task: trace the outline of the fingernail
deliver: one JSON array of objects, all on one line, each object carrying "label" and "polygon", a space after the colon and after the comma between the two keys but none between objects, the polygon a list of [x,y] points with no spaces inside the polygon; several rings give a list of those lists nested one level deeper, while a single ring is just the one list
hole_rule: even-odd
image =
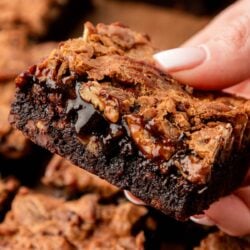
[{"label": "fingernail", "polygon": [[129,191],[125,190],[124,189],[124,194],[127,199],[133,203],[137,205],[146,205],[145,203],[130,193]]},{"label": "fingernail", "polygon": [[153,56],[159,66],[165,70],[169,72],[173,72],[190,69],[195,67],[199,65],[205,61],[207,57],[207,52],[204,46],[200,46],[198,47],[182,48],[178,48],[164,51],[157,53]]},{"label": "fingernail", "polygon": [[191,216],[190,218],[193,222],[203,225],[210,226],[214,226],[215,224],[210,218],[205,215],[193,215],[195,216]]}]

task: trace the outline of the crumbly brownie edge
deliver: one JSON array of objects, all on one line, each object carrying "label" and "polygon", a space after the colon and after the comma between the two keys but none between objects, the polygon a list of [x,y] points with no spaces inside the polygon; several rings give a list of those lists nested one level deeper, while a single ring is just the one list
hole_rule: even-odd
[{"label": "crumbly brownie edge", "polygon": [[[160,174],[157,165],[151,162],[146,161],[143,156],[132,157],[120,154],[114,156],[107,161],[105,155],[101,153],[97,156],[85,150],[85,148],[78,138],[73,121],[68,121],[62,129],[55,128],[50,124],[56,119],[60,119],[48,99],[48,93],[42,89],[43,86],[38,84],[42,88],[37,93],[31,93],[30,89],[33,83],[33,81],[17,91],[16,98],[13,104],[10,119],[13,125],[20,130],[33,141],[41,146],[70,160],[75,164],[105,179],[120,188],[129,190],[135,195],[148,204],[179,220],[185,220],[191,215],[199,213],[206,209],[214,201],[220,197],[229,193],[239,185],[243,178],[248,168],[246,164],[246,153],[242,153],[241,156],[234,155],[222,166],[214,166],[212,172],[211,179],[207,185],[200,185],[194,184],[188,181],[176,171],[166,174]],[[42,121],[46,125],[43,129],[43,126],[37,129],[35,121]],[[65,96],[61,95],[60,100],[65,99]],[[30,96],[32,95],[32,102]]]}]

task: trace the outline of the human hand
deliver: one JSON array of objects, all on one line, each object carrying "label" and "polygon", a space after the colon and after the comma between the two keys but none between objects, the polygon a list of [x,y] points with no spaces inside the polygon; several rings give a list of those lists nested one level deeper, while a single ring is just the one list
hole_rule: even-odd
[{"label": "human hand", "polygon": [[[250,99],[250,4],[250,0],[241,0],[234,4],[224,11],[217,17],[203,30],[186,42],[181,48],[165,51],[158,53],[154,56],[158,66],[169,73],[178,80],[199,89],[225,89],[227,91]],[[234,236],[240,236],[250,234],[250,170],[245,182],[245,186],[239,189],[232,194],[223,198],[211,205],[209,209],[205,211],[203,215],[199,215],[191,217],[192,220],[201,224],[212,225],[216,225],[223,231]],[[133,202],[139,204],[143,204],[143,202],[133,196],[129,192],[125,191],[125,195]]]},{"label": "human hand", "polygon": [[[195,222],[203,225],[210,226],[216,226],[226,233],[233,236],[242,236],[250,234],[250,170],[249,170],[242,187],[236,190],[233,194],[223,197],[216,202],[211,205],[208,210],[205,210],[203,214],[194,216],[193,215],[190,219]],[[134,196],[128,191],[123,191],[128,200],[138,205],[146,205],[141,200]]]},{"label": "human hand", "polygon": [[154,56],[156,61],[160,67],[168,72],[175,78],[182,82],[193,86],[200,89],[222,89],[227,88],[238,83],[242,83],[231,90],[250,99],[250,10],[250,0],[241,0],[230,6],[219,15],[204,29],[185,43],[179,48],[158,53]]},{"label": "human hand", "polygon": [[[164,70],[170,73],[177,79],[184,83],[190,84],[196,88],[205,89],[222,89],[227,88],[226,91],[250,98],[250,7],[250,0],[242,0],[232,5],[211,22],[206,28],[193,37],[182,46],[182,48],[161,52],[155,55],[156,62]],[[204,214],[191,217],[192,220],[198,223],[210,225],[216,225],[225,232],[231,235],[237,236],[250,234],[250,171],[246,182],[247,186],[239,189],[229,196],[221,198],[219,201],[212,204],[208,210],[204,211]]]}]

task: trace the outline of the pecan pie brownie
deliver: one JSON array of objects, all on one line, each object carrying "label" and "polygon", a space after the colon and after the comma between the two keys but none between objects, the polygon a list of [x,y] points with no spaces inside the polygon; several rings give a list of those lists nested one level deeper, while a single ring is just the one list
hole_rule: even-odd
[{"label": "pecan pie brownie", "polygon": [[17,92],[12,107],[10,118],[11,123],[36,143],[70,160],[75,164],[105,179],[123,189],[127,189],[146,203],[180,220],[185,220],[191,215],[199,213],[220,197],[229,193],[240,184],[247,170],[246,155],[249,149],[250,127],[249,117],[250,113],[250,101],[219,93],[210,93],[197,91],[176,81],[155,67],[152,56],[155,51],[150,42],[148,36],[135,32],[118,23],[109,25],[99,24],[95,27],[91,23],[86,23],[83,37],[69,40],[60,44],[43,62],[31,67],[16,78]]},{"label": "pecan pie brownie", "polygon": [[11,208],[4,220],[0,225],[0,248],[3,250],[20,249],[32,250],[48,249],[55,250],[59,249],[66,250],[118,249],[125,250],[143,250],[145,241],[143,228],[135,229],[137,222],[148,213],[146,207],[139,207],[127,202],[123,202],[119,204],[100,204],[98,194],[93,194],[85,195],[76,200],[70,201],[66,201],[47,195],[32,192],[26,189],[21,189],[19,193],[14,200]]}]

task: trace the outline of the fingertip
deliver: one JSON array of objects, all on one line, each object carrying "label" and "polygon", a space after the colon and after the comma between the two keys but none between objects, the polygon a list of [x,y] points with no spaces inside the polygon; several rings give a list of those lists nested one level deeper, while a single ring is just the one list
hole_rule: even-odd
[{"label": "fingertip", "polygon": [[220,200],[212,204],[208,210],[204,211],[205,215],[211,219],[221,230],[228,234],[232,236],[242,236],[250,234],[250,210],[242,200],[234,194],[221,198]]},{"label": "fingertip", "polygon": [[170,73],[189,69],[193,68],[200,64],[205,60],[206,60],[206,52],[203,47],[197,47],[178,48],[162,51],[158,53],[157,53],[153,56],[158,66],[162,69]]},{"label": "fingertip", "polygon": [[215,224],[216,223],[207,216],[203,214],[201,215],[195,215],[190,217],[190,221],[191,220],[196,223],[199,224],[206,226],[214,226]]},{"label": "fingertip", "polygon": [[136,197],[128,191],[126,190],[124,190],[124,194],[127,199],[131,202],[137,205],[146,205],[144,202]]},{"label": "fingertip", "polygon": [[163,71],[164,71],[173,76],[177,80],[184,84],[186,84],[198,89],[218,89],[218,84],[214,85],[214,81],[210,81],[211,75],[206,76],[207,72],[201,73],[198,69],[198,74],[196,69],[210,58],[209,51],[204,44],[199,46],[193,47],[178,48],[162,51],[157,53],[153,56],[155,60],[156,66]]},{"label": "fingertip", "polygon": [[177,48],[159,52],[154,55],[155,62],[157,67],[173,76],[177,80],[182,83],[189,85],[197,89],[208,90],[213,90],[226,88],[231,85],[226,81],[225,82],[224,73],[220,70],[217,71],[213,69],[217,67],[217,62],[211,57],[211,53],[207,45],[203,44],[195,47],[191,47]]}]

